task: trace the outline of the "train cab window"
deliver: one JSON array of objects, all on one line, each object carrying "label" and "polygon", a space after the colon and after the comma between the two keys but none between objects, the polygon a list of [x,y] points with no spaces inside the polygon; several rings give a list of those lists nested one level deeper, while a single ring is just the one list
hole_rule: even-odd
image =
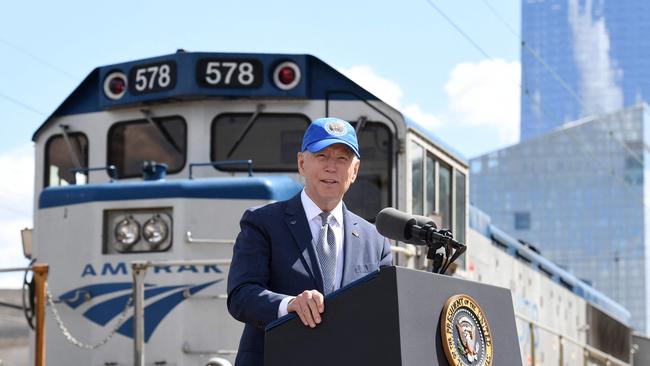
[{"label": "train cab window", "polygon": [[[253,114],[221,114],[213,120],[212,133],[211,160],[215,161],[224,160],[253,160],[253,170],[264,172],[297,172],[297,152],[300,151],[303,135],[310,122],[306,116],[295,114],[261,114],[252,120]],[[366,122],[358,135],[359,145],[362,162],[356,181],[350,188],[345,197],[345,202],[349,209],[368,220],[373,222],[377,212],[390,204],[392,141],[390,132],[384,124],[373,122]],[[247,166],[221,166],[219,170],[230,171],[245,171]]]},{"label": "train cab window", "polygon": [[[361,159],[360,169],[355,182],[345,196],[345,203],[348,209],[369,221],[374,222],[376,216],[380,210],[390,205],[391,179],[392,140],[390,131],[384,124],[377,122],[366,122],[358,133],[358,137]],[[357,126],[353,121],[352,125]]]},{"label": "train cab window", "polygon": [[79,184],[83,184],[87,183],[87,172],[75,172],[74,169],[84,168],[88,168],[88,140],[85,134],[81,133],[68,133],[67,136],[61,134],[52,136],[47,142],[45,148],[45,156],[44,187]]},{"label": "train cab window", "polygon": [[152,118],[151,121],[145,119],[132,121],[119,122],[111,126],[108,135],[108,150],[107,165],[116,165],[118,178],[126,178],[142,176],[142,166],[144,161],[154,161],[167,164],[169,174],[177,173],[183,169],[186,159],[187,135],[187,126],[185,120],[179,116]]},{"label": "train cab window", "polygon": [[[221,114],[213,120],[211,136],[211,161],[238,160],[253,160],[253,171],[270,172],[297,172],[297,153],[300,149],[304,133],[310,122],[306,116],[297,114],[260,114],[254,117],[253,113]],[[217,169],[225,171],[245,171],[247,166],[222,166]]]}]

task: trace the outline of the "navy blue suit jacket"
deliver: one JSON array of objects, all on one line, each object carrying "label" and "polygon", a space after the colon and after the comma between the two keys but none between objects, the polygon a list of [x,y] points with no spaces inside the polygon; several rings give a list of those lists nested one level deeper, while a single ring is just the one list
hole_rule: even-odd
[{"label": "navy blue suit jacket", "polygon": [[[289,295],[295,296],[304,291],[315,289],[323,294],[323,282],[320,268],[312,242],[312,237],[299,194],[289,200],[274,203],[245,212],[240,222],[241,230],[236,240],[232,261],[228,277],[228,309],[232,316],[238,320],[246,323],[241,339],[235,366],[263,366],[264,338],[264,327],[277,318],[279,305],[283,298]],[[373,225],[349,211],[343,206],[344,243],[343,245],[344,265],[341,285],[343,286],[383,266],[391,265],[392,257],[388,240],[379,234]]]}]

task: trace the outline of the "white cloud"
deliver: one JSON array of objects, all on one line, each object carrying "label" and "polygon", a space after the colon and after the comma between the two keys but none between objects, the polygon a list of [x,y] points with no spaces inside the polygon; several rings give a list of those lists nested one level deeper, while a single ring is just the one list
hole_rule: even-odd
[{"label": "white cloud", "polygon": [[[0,181],[0,254],[0,268],[24,266],[28,262],[23,258],[20,230],[32,226],[32,214],[34,167],[33,149],[31,144],[20,148],[0,153],[0,171],[4,173]],[[0,274],[0,288],[13,288],[21,286],[22,274]]]},{"label": "white cloud", "polygon": [[444,88],[448,98],[448,104],[443,110],[433,113],[426,111],[426,105],[405,102],[405,93],[398,83],[380,76],[370,66],[361,65],[340,69],[342,73],[406,115],[427,127],[434,129],[437,134],[452,146],[468,156],[473,156],[511,144],[518,142],[519,136],[520,101],[520,65],[518,61],[509,62],[497,59],[472,63],[468,62],[458,64],[452,71]]},{"label": "white cloud", "polygon": [[359,65],[348,68],[339,69],[340,72],[390,105],[421,124],[428,127],[433,128],[438,127],[442,124],[439,118],[433,114],[425,112],[420,105],[413,103],[405,103],[403,100],[404,93],[401,87],[397,83],[376,74],[370,65]]},{"label": "white cloud", "polygon": [[520,65],[518,61],[509,62],[499,59],[494,60],[486,60],[475,63],[468,62],[459,64],[452,70],[449,80],[444,87],[449,99],[449,110],[450,118],[457,121],[466,128],[479,126],[492,128],[496,130],[500,145],[516,143],[519,138],[520,96]]},{"label": "white cloud", "polygon": [[580,93],[582,101],[582,115],[599,114],[620,109],[623,105],[623,93],[621,87],[616,85],[616,79],[622,74],[622,70],[615,68],[613,60],[609,57],[610,41],[604,18],[592,19],[592,0],[586,0],[582,7],[577,0],[571,0],[569,4],[569,22],[572,28],[574,57],[580,76]]}]

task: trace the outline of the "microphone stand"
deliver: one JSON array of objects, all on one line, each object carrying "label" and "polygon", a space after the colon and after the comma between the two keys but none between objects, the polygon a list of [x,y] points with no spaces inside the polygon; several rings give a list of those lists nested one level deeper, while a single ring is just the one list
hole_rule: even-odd
[{"label": "microphone stand", "polygon": [[[427,224],[421,227],[425,233],[423,239],[428,248],[427,253],[427,258],[432,260],[433,266],[431,271],[434,273],[445,274],[451,263],[458,259],[466,250],[466,246],[453,239],[453,233],[449,230],[437,230],[434,224]],[[444,253],[438,253],[439,248],[444,248]]]}]

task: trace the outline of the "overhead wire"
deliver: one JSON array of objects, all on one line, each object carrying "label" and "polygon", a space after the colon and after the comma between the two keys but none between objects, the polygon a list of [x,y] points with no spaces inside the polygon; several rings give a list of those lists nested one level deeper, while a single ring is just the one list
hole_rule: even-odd
[{"label": "overhead wire", "polygon": [[[519,40],[522,47],[532,55],[575,100],[579,103],[581,107],[586,103],[547,62],[533,49],[526,43],[522,36],[513,29],[508,23],[487,0],[481,0],[493,15]],[[625,150],[626,153],[643,166],[645,171],[643,158],[638,155],[610,129],[608,136],[616,143]],[[532,96],[527,88],[520,84],[521,89],[533,104],[544,114],[549,118],[549,115],[542,107],[538,100]],[[563,128],[558,129],[563,132],[575,142],[580,144],[584,149],[584,143],[568,132],[577,132],[577,129]],[[609,171],[609,175],[618,177],[621,184],[629,193],[630,188],[628,182],[622,177],[615,174],[615,170],[612,166]],[[617,119],[620,124],[624,122],[619,112],[610,113],[608,114]],[[596,165],[598,158],[591,153],[587,153],[592,159],[598,169],[601,169],[600,163]],[[560,120],[556,117],[551,117],[552,120]],[[648,209],[650,206],[644,202],[644,204]],[[649,149],[645,143],[644,148]]]},{"label": "overhead wire", "polygon": [[[0,36],[0,43],[5,45],[26,56],[58,73],[68,79],[74,81],[78,79],[75,75],[59,67],[16,44]],[[17,99],[0,92],[0,98],[4,99],[29,111],[45,117],[47,114]]]},{"label": "overhead wire", "polygon": [[482,54],[487,58],[492,60],[493,58],[476,43],[467,33],[463,31],[461,27],[459,26],[449,17],[431,0],[426,0],[429,5],[435,9],[439,14],[441,16],[465,38],[469,42]]},{"label": "overhead wire", "polygon": [[[573,98],[577,100],[581,107],[584,105],[584,101],[577,94],[537,52],[529,46],[523,39],[500,15],[491,5],[487,0],[483,0],[483,2],[497,19],[498,18],[515,37],[521,42],[521,46],[532,55]],[[622,260],[628,263],[632,261],[639,260],[639,256],[627,251],[625,255],[620,255],[617,248],[611,255],[590,256],[585,258],[582,257],[582,253],[575,255],[568,253],[564,253],[564,258],[558,258],[559,262],[563,262],[572,266],[578,266],[579,262],[592,264],[599,261],[615,259],[614,266],[618,265],[618,261]],[[620,141],[610,128],[609,137],[626,151],[627,154],[643,165],[643,161],[624,141]],[[532,103],[548,118],[548,112],[545,111],[537,99],[530,95],[528,88],[522,87],[522,90]],[[612,166],[609,175],[619,179],[614,182],[619,181],[626,192],[630,193],[631,188],[624,178],[615,174],[615,169]],[[578,132],[577,128],[560,128],[570,139],[584,147],[584,145],[572,132]],[[588,153],[597,169],[601,169],[596,157]],[[614,113],[614,118],[618,119],[619,123],[623,123],[619,113]],[[650,208],[644,199],[643,204],[646,208]],[[619,297],[618,287],[614,291]],[[551,117],[550,120],[559,120]],[[644,148],[648,148],[645,143]]]},{"label": "overhead wire", "polygon": [[39,110],[16,99],[2,93],[0,93],[0,98],[4,99],[27,110],[37,114],[41,116],[45,116],[47,115],[43,112]]},{"label": "overhead wire", "polygon": [[77,81],[78,77],[67,71],[59,67],[36,55],[13,43],[2,37],[0,37],[0,42],[29,57],[43,65],[48,67],[53,70],[57,71],[60,74],[73,81]]},{"label": "overhead wire", "polygon": [[[539,53],[529,46],[528,44],[519,33],[514,30],[508,23],[487,0],[482,0],[482,1],[493,15],[519,40],[521,47],[534,57],[570,96],[577,101],[580,107],[584,107],[586,103],[584,99],[556,72],[554,68],[549,65],[539,54]],[[643,164],[643,159],[630,149],[624,141],[616,140],[632,157],[640,163]],[[528,93],[528,88],[521,85],[522,89],[525,89]],[[529,94],[527,95],[533,100],[535,100]],[[603,109],[600,113],[606,113]],[[614,138],[613,134],[610,133],[611,137]],[[619,117],[619,122],[623,122]]]},{"label": "overhead wire", "polygon": [[[437,12],[472,45],[484,56],[494,62],[496,60],[490,55],[475,41],[455,22],[438,6],[431,0],[426,0],[427,3]],[[570,134],[567,128],[560,128],[559,130],[566,134],[570,138],[581,145],[585,151],[586,155],[590,156],[596,168],[600,170],[603,168],[599,163],[597,157],[587,151],[584,148],[584,143]],[[524,93],[539,109],[545,115],[550,115],[536,99],[530,95],[529,91],[523,87],[521,83],[517,82],[514,82]],[[628,192],[630,188],[622,177],[618,177],[625,188]],[[512,28],[513,27],[507,26],[516,35],[517,35]],[[642,163],[638,156],[634,157]],[[543,64],[550,68],[545,62]],[[503,19],[500,15],[498,19]],[[493,10],[492,6],[488,8]],[[615,174],[607,174],[611,176]],[[644,203],[649,209],[650,207]],[[517,36],[520,40],[522,39],[518,36]],[[559,75],[556,74],[560,80]],[[628,154],[629,152],[629,146],[628,148]],[[625,148],[622,144],[621,146]]]},{"label": "overhead wire", "polygon": [[[427,3],[455,29],[484,56],[490,60],[495,61],[494,59],[439,7],[431,0],[426,0]],[[581,106],[584,104],[576,94],[564,81],[535,51],[530,48],[516,32],[508,24],[507,28],[520,39],[522,46],[526,48],[543,66],[549,70],[554,77],[572,96],[576,97]],[[571,134],[568,130],[578,130],[575,128],[560,128],[559,131],[566,134],[569,138],[582,146],[585,153],[593,163],[597,170],[602,170],[603,168],[599,163],[597,157],[586,149],[582,140]],[[614,174],[614,168],[605,175],[614,178],[614,182],[618,181],[623,187],[628,194],[632,189],[622,176]],[[518,82],[515,82],[524,93],[539,109],[545,115],[550,115],[534,97],[529,94],[531,93]],[[609,136],[629,153],[631,149],[626,144],[622,144],[614,138],[613,133]],[[642,164],[644,161],[634,154],[632,156]],[[643,200],[642,204],[646,207],[650,209],[650,205]],[[496,12],[488,3],[488,7],[494,15]],[[504,19],[500,15],[496,16],[506,24]],[[482,1],[487,4],[486,0]],[[619,115],[615,112],[615,116]]]}]

